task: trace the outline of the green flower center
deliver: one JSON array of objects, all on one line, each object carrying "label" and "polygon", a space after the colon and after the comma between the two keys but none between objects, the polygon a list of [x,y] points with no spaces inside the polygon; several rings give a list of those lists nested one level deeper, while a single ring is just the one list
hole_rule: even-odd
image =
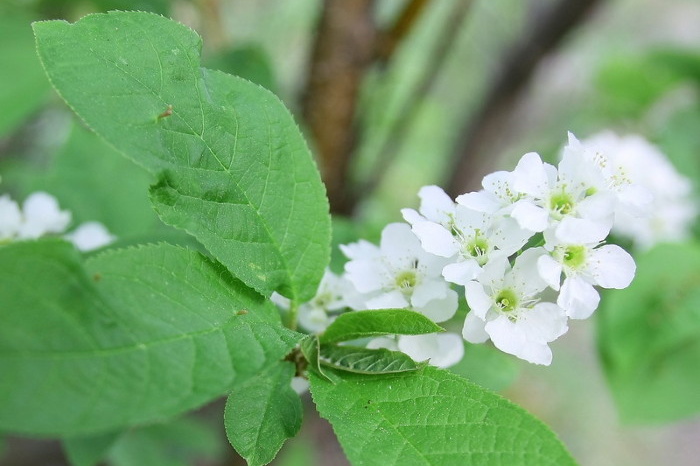
[{"label": "green flower center", "polygon": [[573,211],[574,206],[574,202],[570,195],[562,190],[562,192],[552,195],[550,199],[550,209],[555,212],[561,215],[567,215]]},{"label": "green flower center", "polygon": [[400,290],[404,292],[408,292],[412,290],[416,286],[417,282],[417,276],[415,271],[411,270],[407,270],[399,273],[396,277],[395,281],[396,285]]},{"label": "green flower center", "polygon": [[585,264],[586,256],[586,247],[581,245],[571,245],[563,248],[562,253],[562,261],[564,265],[570,268],[575,269],[581,268]]},{"label": "green flower center", "polygon": [[495,299],[495,303],[498,309],[502,312],[508,313],[513,311],[517,308],[518,302],[517,295],[513,291],[509,289],[504,289],[506,290],[501,290]]}]

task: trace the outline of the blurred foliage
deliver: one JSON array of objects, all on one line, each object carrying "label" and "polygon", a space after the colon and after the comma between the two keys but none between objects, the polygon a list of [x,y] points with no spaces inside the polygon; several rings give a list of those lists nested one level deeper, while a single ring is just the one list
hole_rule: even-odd
[{"label": "blurred foliage", "polygon": [[599,313],[599,346],[605,370],[622,419],[629,423],[667,422],[689,417],[700,412],[700,371],[695,370],[700,366],[700,247],[694,244],[682,245],[662,245],[638,258],[638,273],[632,285],[627,289],[608,292],[601,301]]},{"label": "blurred foliage", "polygon": [[268,89],[274,93],[278,92],[276,81],[270,60],[263,48],[253,44],[220,51],[213,55],[205,58],[203,61],[204,66],[211,69],[217,69],[226,73],[235,75],[248,80]]},{"label": "blurred foliage", "polygon": [[166,423],[137,428],[118,434],[108,434],[68,440],[64,441],[64,447],[69,458],[74,466],[93,466],[105,459],[110,466],[185,466],[192,465],[194,461],[211,460],[222,458],[224,445],[221,440],[219,431],[201,420],[185,417]]}]

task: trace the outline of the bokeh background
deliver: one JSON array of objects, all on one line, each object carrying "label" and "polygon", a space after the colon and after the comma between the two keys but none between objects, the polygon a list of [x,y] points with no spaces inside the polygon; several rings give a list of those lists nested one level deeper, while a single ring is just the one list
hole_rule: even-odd
[{"label": "bokeh background", "polygon": [[[401,220],[399,209],[418,205],[417,190],[425,184],[438,184],[454,195],[479,189],[482,176],[496,169],[511,169],[524,152],[535,151],[554,162],[569,130],[582,138],[605,129],[644,135],[667,155],[679,171],[698,185],[700,181],[700,3],[695,0],[454,0],[443,1],[331,0],[4,0],[0,7],[0,190],[21,199],[36,189],[51,190],[78,220],[101,220],[127,244],[153,239],[182,240],[161,225],[149,207],[145,188],[150,180],[81,128],[50,88],[34,52],[30,21],[59,18],[73,21],[88,13],[115,9],[152,11],[172,17],[197,30],[204,37],[204,65],[241,75],[274,91],[296,116],[318,158],[336,216],[336,243],[363,237],[375,241],[385,223]],[[700,422],[695,412],[673,422],[638,425],[621,422],[597,350],[596,319],[572,323],[568,334],[552,344],[555,357],[551,367],[536,367],[482,347],[467,347],[467,357],[455,370],[514,400],[554,429],[582,466],[695,465],[700,461]],[[221,424],[222,403],[218,402],[171,424],[147,427],[124,436],[109,454],[114,465],[241,464],[226,443]],[[306,420],[300,436],[287,443],[275,465],[347,465],[328,425],[318,418],[307,398]],[[6,434],[0,448],[0,466],[66,464],[57,442],[17,438]],[[96,151],[106,155],[97,162],[93,156]],[[114,185],[115,173],[126,181]],[[700,404],[699,384],[694,405]]]}]

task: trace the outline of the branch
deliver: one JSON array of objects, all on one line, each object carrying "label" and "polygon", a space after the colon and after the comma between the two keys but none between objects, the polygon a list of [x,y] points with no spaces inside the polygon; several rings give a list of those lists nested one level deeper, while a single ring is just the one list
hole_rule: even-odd
[{"label": "branch", "polygon": [[402,11],[398,16],[393,26],[386,31],[382,31],[378,39],[375,58],[380,64],[386,64],[391,58],[399,45],[410,32],[426,6],[430,0],[412,0],[407,3]]},{"label": "branch", "polygon": [[505,53],[500,70],[495,76],[483,102],[473,117],[467,120],[459,132],[460,136],[455,145],[451,167],[451,174],[446,191],[453,197],[476,185],[489,168],[490,159],[486,156],[507,134],[508,118],[527,86],[535,70],[544,57],[558,46],[569,33],[585,22],[589,14],[603,0],[559,0],[539,15],[535,15],[526,30],[526,35],[517,39]]},{"label": "branch", "polygon": [[314,143],[322,176],[326,185],[332,213],[348,213],[352,210],[353,204],[348,187],[349,178],[347,174],[356,139],[355,113],[360,85],[365,74],[371,64],[376,44],[376,31],[372,14],[374,0],[325,0],[313,49],[309,73],[305,87],[302,104],[302,112]]}]

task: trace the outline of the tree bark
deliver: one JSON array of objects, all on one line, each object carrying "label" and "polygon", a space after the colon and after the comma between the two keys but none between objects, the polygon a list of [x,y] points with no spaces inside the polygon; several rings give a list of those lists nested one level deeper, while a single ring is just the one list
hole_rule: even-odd
[{"label": "tree bark", "polygon": [[332,213],[350,214],[354,204],[350,187],[348,173],[356,139],[355,115],[361,82],[374,57],[377,33],[373,18],[374,0],[325,0],[313,49],[310,68],[302,103],[302,113],[311,136],[322,176],[326,186]]}]

